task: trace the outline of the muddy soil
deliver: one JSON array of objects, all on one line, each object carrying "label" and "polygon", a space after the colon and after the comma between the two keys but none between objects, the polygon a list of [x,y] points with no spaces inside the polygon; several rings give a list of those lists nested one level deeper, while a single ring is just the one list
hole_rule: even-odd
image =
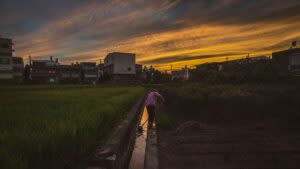
[{"label": "muddy soil", "polygon": [[237,120],[234,122],[227,122],[220,123],[216,121],[206,121],[200,118],[194,116],[184,115],[175,117],[169,114],[175,124],[172,130],[159,130],[159,155],[160,169],[300,169],[300,128],[295,125],[291,125],[288,120],[278,118],[252,119]]}]

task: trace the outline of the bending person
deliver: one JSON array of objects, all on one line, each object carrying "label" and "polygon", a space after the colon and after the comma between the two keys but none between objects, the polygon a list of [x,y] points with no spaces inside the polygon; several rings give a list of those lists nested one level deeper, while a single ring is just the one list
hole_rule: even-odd
[{"label": "bending person", "polygon": [[152,127],[155,117],[155,113],[156,109],[157,108],[164,102],[164,98],[163,97],[157,90],[153,89],[148,95],[146,101],[146,106],[149,117],[148,119],[149,121],[149,127]]}]

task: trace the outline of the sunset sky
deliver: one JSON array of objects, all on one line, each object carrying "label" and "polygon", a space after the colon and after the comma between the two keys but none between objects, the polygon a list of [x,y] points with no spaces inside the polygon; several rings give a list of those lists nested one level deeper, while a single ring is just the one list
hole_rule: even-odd
[{"label": "sunset sky", "polygon": [[147,65],[153,65],[162,70],[167,69],[172,65],[178,68],[187,65],[191,66],[202,63],[219,61],[244,57],[250,52],[252,56],[269,55],[274,51],[288,48],[292,40],[300,40],[300,0],[0,0],[0,36],[14,39],[16,55],[21,56],[27,61],[29,54],[34,58],[45,59],[52,55],[59,58],[62,63],[69,63],[79,61],[98,61],[104,58],[107,53],[115,51],[136,53],[138,62]]}]

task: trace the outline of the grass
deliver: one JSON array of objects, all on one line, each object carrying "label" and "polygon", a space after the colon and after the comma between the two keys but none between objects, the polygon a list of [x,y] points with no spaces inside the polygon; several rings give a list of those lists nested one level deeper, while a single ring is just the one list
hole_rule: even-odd
[{"label": "grass", "polygon": [[[78,155],[86,150],[88,145],[96,136],[109,134],[112,130],[106,131],[102,131],[103,128],[112,128],[126,113],[129,108],[144,91],[143,87],[119,87],[67,86],[14,86],[10,87],[0,86],[0,168],[7,169],[47,169],[53,168],[58,169],[63,168],[67,168]],[[100,131],[105,133],[98,133]]]},{"label": "grass", "polygon": [[162,107],[160,108],[159,108],[156,114],[156,119],[157,125],[159,129],[168,130],[172,129],[173,125],[171,121],[165,111],[165,109],[166,108]]}]

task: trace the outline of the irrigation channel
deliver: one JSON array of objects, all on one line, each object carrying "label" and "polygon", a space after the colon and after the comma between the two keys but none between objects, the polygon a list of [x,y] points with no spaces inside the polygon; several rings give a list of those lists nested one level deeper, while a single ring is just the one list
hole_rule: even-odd
[{"label": "irrigation channel", "polygon": [[[147,136],[148,128],[148,113],[146,108],[144,108],[144,110],[140,120],[139,125],[137,129],[135,141],[134,146],[131,157],[128,169],[143,169],[144,167],[145,156]],[[139,128],[140,127],[142,128]]]},{"label": "irrigation channel", "polygon": [[129,113],[128,117],[121,122],[114,133],[104,145],[99,145],[85,160],[83,167],[80,167],[80,169],[158,169],[157,150],[157,145],[156,128],[154,123],[152,128],[148,128],[148,113],[146,108],[144,105],[144,98],[141,98],[132,108]]}]

